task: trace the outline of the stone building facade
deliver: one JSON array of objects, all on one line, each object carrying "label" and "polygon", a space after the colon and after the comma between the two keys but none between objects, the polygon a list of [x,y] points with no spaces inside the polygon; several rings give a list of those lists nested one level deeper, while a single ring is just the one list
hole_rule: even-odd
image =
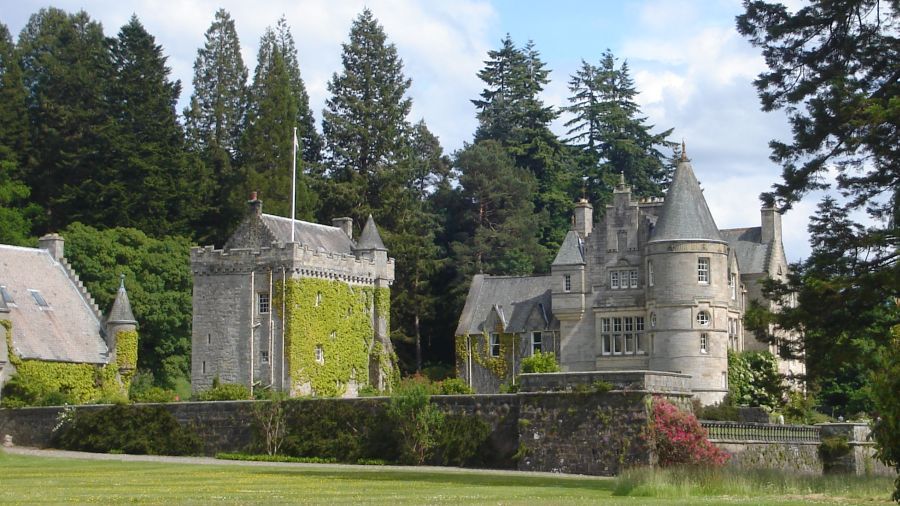
[{"label": "stone building facade", "polygon": [[[479,392],[495,392],[501,384],[514,382],[522,360],[536,351],[554,351],[563,371],[611,371],[644,370],[690,374],[690,389],[703,404],[719,403],[727,392],[727,352],[778,347],[759,342],[744,327],[744,313],[751,299],[771,304],[762,298],[760,280],[787,276],[787,265],[782,243],[780,214],[772,209],[762,209],[760,227],[718,230],[688,159],[681,158],[665,198],[636,199],[622,179],[601,221],[595,224],[592,205],[585,200],[576,203],[572,230],[567,234],[547,276],[515,277],[475,276],[456,332],[457,365],[461,376]],[[791,376],[805,373],[802,361],[781,361],[782,373]]]},{"label": "stone building facade", "polygon": [[40,237],[38,249],[0,244],[0,389],[14,374],[33,392],[47,393],[58,392],[65,394],[69,402],[80,403],[94,401],[114,394],[125,395],[136,366],[138,337],[137,327],[122,276],[119,289],[109,313],[104,315],[64,256],[64,239],[56,233]]},{"label": "stone building facade", "polygon": [[354,397],[367,384],[379,390],[387,389],[396,373],[396,362],[389,336],[390,286],[394,278],[394,260],[389,257],[371,215],[358,240],[354,240],[352,218],[337,218],[331,227],[262,213],[262,202],[253,195],[248,203],[248,214],[221,250],[210,246],[191,250],[191,266],[193,274],[192,389],[197,392],[210,388],[215,380],[301,395]]}]

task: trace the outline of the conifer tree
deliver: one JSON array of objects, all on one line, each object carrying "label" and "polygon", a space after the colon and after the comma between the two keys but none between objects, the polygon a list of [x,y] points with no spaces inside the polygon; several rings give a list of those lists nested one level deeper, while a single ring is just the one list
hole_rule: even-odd
[{"label": "conifer tree", "polygon": [[19,176],[22,167],[27,161],[28,139],[28,120],[26,100],[26,91],[23,80],[22,70],[18,60],[12,39],[7,27],[0,22],[0,151],[0,160],[6,160],[12,162],[16,168],[13,175]]},{"label": "conifer tree", "polygon": [[243,202],[246,198],[240,172],[236,170],[235,161],[245,119],[247,94],[246,90],[247,70],[243,63],[234,22],[227,11],[219,9],[205,35],[206,41],[195,60],[193,82],[194,90],[190,104],[184,111],[188,145],[212,174],[215,192],[206,196],[210,201],[209,214],[203,219],[201,235],[210,235],[219,241],[223,241],[243,212]]},{"label": "conifer tree", "polygon": [[46,8],[31,16],[18,39],[29,111],[32,162],[25,176],[34,200],[47,210],[50,229],[55,230],[75,220],[102,226],[113,226],[119,217],[115,203],[120,201],[120,190],[115,183],[117,170],[111,160],[109,146],[115,142],[117,127],[109,98],[113,69],[108,39],[104,36],[101,25],[82,12],[70,15],[59,9]]},{"label": "conifer tree", "polygon": [[120,200],[115,203],[118,213],[117,225],[137,228],[152,236],[168,235],[174,233],[188,235],[192,233],[191,226],[199,209],[195,198],[196,182],[193,176],[187,172],[182,128],[179,124],[175,107],[181,91],[180,81],[169,81],[170,71],[161,47],[133,15],[128,23],[122,27],[112,47],[115,76],[110,94],[119,131],[114,148],[116,158],[117,180],[122,191]]},{"label": "conifer tree", "polygon": [[260,41],[256,70],[250,91],[251,95],[251,100],[249,105],[251,112],[254,106],[254,95],[258,95],[257,84],[265,81],[265,74],[271,66],[270,60],[276,51],[280,52],[287,72],[290,77],[291,88],[296,102],[296,114],[295,125],[298,129],[298,136],[302,150],[302,160],[308,164],[318,163],[321,159],[321,153],[324,143],[315,128],[315,121],[309,105],[309,97],[301,74],[296,46],[290,29],[284,16],[277,21],[275,28],[268,27]]},{"label": "conifer tree", "polygon": [[405,157],[408,126],[407,117],[412,103],[405,94],[411,83],[403,74],[403,65],[393,44],[388,43],[383,29],[367,8],[352,23],[349,41],[343,45],[342,59],[343,69],[340,74],[334,74],[328,86],[331,96],[327,101],[323,122],[330,177],[334,183],[329,189],[325,212],[333,215],[348,215],[361,220],[371,212],[382,209],[380,185]]},{"label": "conifer tree", "polygon": [[635,98],[638,94],[625,61],[617,67],[615,57],[607,49],[597,67],[582,61],[582,66],[571,78],[569,85],[572,96],[568,99],[571,105],[565,109],[574,117],[566,122],[570,143],[580,153],[583,166],[583,172],[592,200],[606,202],[619,173],[624,173],[626,181],[638,195],[659,195],[670,173],[666,157],[659,148],[673,148],[674,144],[666,139],[671,135],[672,128],[657,134],[652,134],[653,125],[647,125]]}]

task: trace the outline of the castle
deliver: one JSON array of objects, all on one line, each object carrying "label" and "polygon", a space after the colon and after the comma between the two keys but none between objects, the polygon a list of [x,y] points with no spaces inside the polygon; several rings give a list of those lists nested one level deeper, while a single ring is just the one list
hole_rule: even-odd
[{"label": "castle", "polygon": [[398,370],[389,335],[390,286],[394,278],[394,262],[384,245],[371,215],[357,241],[353,237],[353,219],[337,218],[328,226],[261,213],[262,203],[254,192],[248,203],[248,214],[221,250],[211,246],[191,249],[191,267],[193,275],[192,388],[195,392],[210,388],[216,379],[224,383],[241,383],[253,389],[268,389],[299,395],[354,397],[365,385],[381,391],[389,388]]},{"label": "castle", "polygon": [[68,402],[81,403],[93,401],[112,395],[125,395],[136,366],[138,342],[137,323],[133,314],[122,275],[117,295],[109,312],[105,317],[64,256],[64,239],[56,233],[40,237],[38,249],[0,244],[0,363],[0,388],[15,374],[34,392],[45,394],[55,392],[65,394]]},{"label": "castle", "polygon": [[[782,243],[781,216],[775,209],[761,209],[761,227],[718,230],[688,158],[681,156],[665,198],[635,199],[622,177],[615,189],[612,204],[607,206],[602,221],[594,227],[592,205],[583,199],[575,205],[573,224],[552,264],[550,275],[522,277],[475,275],[456,332],[456,351],[458,374],[479,393],[496,392],[502,384],[514,383],[523,359],[537,351],[554,352],[563,371],[609,371],[642,370],[676,372],[691,375],[690,384],[695,397],[705,404],[721,402],[728,390],[727,350],[776,350],[777,344],[761,343],[744,326],[744,314],[752,299],[773,308],[774,304],[762,297],[760,281],[765,278],[785,279],[788,269]],[[780,371],[789,378],[806,372],[802,361],[780,361]]]}]

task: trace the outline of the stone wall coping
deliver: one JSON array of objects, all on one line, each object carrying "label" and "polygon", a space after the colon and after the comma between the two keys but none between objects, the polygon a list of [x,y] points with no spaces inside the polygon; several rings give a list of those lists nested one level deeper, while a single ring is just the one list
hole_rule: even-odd
[{"label": "stone wall coping", "polygon": [[556,376],[563,377],[569,375],[618,375],[639,374],[647,376],[665,376],[683,378],[691,378],[691,375],[687,374],[664,371],[644,370],[616,370],[614,371],[570,371],[560,372],[538,373],[522,373],[520,376],[530,377],[535,376]]},{"label": "stone wall coping", "polygon": [[738,444],[742,445],[749,444],[772,445],[804,445],[817,446],[821,444],[816,441],[776,441],[732,439],[719,439],[709,438],[709,441],[713,443],[732,444]]}]

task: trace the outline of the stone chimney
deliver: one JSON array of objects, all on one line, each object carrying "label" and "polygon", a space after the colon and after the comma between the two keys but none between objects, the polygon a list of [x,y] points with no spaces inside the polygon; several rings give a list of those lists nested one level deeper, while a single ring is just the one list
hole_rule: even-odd
[{"label": "stone chimney", "polygon": [[763,243],[769,243],[774,241],[779,244],[782,240],[782,234],[781,213],[774,208],[770,207],[761,208],[761,239]]},{"label": "stone chimney", "polygon": [[584,197],[576,203],[574,213],[574,229],[583,240],[592,233],[593,219],[593,207]]},{"label": "stone chimney", "polygon": [[247,202],[251,213],[258,216],[262,214],[262,201],[258,199],[258,192],[252,191],[249,199]]},{"label": "stone chimney", "polygon": [[54,259],[58,261],[62,260],[64,256],[64,239],[59,235],[55,233],[51,233],[43,236],[39,240],[39,248],[42,249],[47,250]]},{"label": "stone chimney", "polygon": [[342,217],[338,218],[332,218],[332,226],[339,228],[351,239],[353,238],[353,219],[349,217]]}]

